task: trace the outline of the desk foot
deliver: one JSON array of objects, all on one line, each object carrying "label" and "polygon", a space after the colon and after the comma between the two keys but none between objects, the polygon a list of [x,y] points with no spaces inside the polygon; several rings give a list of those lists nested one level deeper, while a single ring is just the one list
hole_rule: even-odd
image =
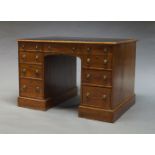
[{"label": "desk foot", "polygon": [[80,117],[96,120],[108,122],[112,123],[114,122],[126,111],[135,103],[135,95],[131,97],[126,101],[120,104],[117,108],[108,110],[106,109],[102,109],[98,108],[90,107],[83,105],[79,106],[79,117]]},{"label": "desk foot", "polygon": [[44,110],[42,111],[48,110],[48,109],[57,105],[73,97],[77,96],[77,87],[70,89],[69,90],[64,92],[64,93],[59,94],[58,96],[54,96],[54,98],[40,99],[36,99],[24,97],[18,97],[18,106],[20,107],[31,108],[29,109]]}]

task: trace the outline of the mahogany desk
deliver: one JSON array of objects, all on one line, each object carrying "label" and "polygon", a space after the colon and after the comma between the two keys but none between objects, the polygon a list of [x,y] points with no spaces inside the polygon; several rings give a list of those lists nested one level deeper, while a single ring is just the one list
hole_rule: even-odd
[{"label": "mahogany desk", "polygon": [[18,104],[19,106],[41,110],[46,110],[68,99],[77,95],[76,76],[76,57],[80,57],[81,61],[81,101],[79,107],[79,116],[81,117],[93,119],[110,122],[114,122],[119,117],[132,105],[135,103],[134,83],[135,73],[136,40],[130,39],[115,39],[93,38],[50,37],[48,38],[44,38],[22,39],[18,40],[19,58],[19,93]]}]

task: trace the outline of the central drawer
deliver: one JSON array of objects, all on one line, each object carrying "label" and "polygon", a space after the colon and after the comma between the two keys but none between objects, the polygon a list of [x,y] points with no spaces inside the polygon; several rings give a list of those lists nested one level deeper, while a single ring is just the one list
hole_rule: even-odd
[{"label": "central drawer", "polygon": [[73,44],[64,44],[66,45],[62,44],[58,44],[46,43],[44,45],[44,50],[42,50],[46,53],[59,54],[77,55],[80,54],[80,53],[82,49],[80,47],[80,46]]},{"label": "central drawer", "polygon": [[112,84],[112,78],[111,71],[98,70],[84,69],[83,68],[82,77],[82,83],[85,84],[93,84],[105,86],[111,86]]},{"label": "central drawer", "polygon": [[105,88],[96,87],[88,86],[82,86],[82,104],[84,105],[96,107],[103,108],[110,108],[111,98],[111,89]]}]

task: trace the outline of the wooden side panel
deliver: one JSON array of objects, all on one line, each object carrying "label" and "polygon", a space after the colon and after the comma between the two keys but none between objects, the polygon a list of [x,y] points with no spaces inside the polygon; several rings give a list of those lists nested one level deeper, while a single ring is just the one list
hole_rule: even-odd
[{"label": "wooden side panel", "polygon": [[92,68],[99,68],[111,70],[112,66],[111,64],[112,56],[111,54],[98,55],[94,55],[90,54],[91,55],[83,55],[83,67]]},{"label": "wooden side panel", "polygon": [[113,68],[112,72],[113,78],[112,83],[113,87],[112,92],[112,106],[113,108],[121,103],[121,101],[126,99],[132,96],[134,96],[134,90],[135,72],[135,67],[136,49],[136,43],[132,43],[116,45],[113,52]]}]

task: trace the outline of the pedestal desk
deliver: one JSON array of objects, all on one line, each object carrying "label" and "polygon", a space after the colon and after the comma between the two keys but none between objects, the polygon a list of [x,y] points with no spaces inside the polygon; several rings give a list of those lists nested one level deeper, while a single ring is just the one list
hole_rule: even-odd
[{"label": "pedestal desk", "polygon": [[135,73],[136,40],[130,39],[82,38],[72,37],[48,37],[46,38],[18,39],[19,61],[19,90],[18,105],[21,107],[31,108],[41,110],[47,110],[47,109],[57,105],[62,102],[77,95],[76,76],[76,57],[81,58],[81,85],[80,92],[79,115],[81,117],[103,121],[113,122],[123,114],[129,107],[135,103],[134,83]]}]

